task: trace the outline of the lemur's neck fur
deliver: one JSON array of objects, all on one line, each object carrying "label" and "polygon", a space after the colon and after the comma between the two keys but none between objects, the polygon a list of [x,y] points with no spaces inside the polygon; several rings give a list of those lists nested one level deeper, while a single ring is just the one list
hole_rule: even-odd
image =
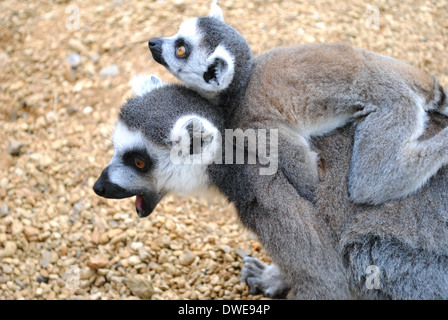
[{"label": "lemur's neck fur", "polygon": [[[221,133],[222,138],[221,141],[221,164],[214,161],[207,166],[208,186],[212,188],[216,188],[226,197],[229,202],[234,203],[237,208],[244,206],[248,198],[252,197],[248,195],[253,192],[253,188],[250,187],[251,184],[246,173],[250,165],[244,164],[226,163],[226,151],[231,151],[226,148],[226,144],[228,141],[225,137],[225,129],[229,127],[225,126],[219,127],[218,129]],[[235,147],[232,151],[235,157]],[[242,193],[246,196],[241,197]]]},{"label": "lemur's neck fur", "polygon": [[250,187],[253,182],[251,182],[247,173],[247,165],[227,164],[219,164],[211,163],[208,168],[209,177],[211,186],[216,187],[226,198],[229,202],[234,204],[237,209],[237,214],[243,222],[244,214],[255,197],[253,188]]},{"label": "lemur's neck fur", "polygon": [[239,108],[243,100],[249,83],[253,68],[253,59],[252,57],[246,61],[245,65],[235,70],[234,79],[228,88],[223,91],[218,95],[216,103],[222,110],[224,115],[226,127],[230,122],[234,115],[236,109]]}]

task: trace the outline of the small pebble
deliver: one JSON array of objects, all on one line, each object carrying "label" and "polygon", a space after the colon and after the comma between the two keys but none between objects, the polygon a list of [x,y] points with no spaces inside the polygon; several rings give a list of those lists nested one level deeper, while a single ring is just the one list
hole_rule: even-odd
[{"label": "small pebble", "polygon": [[48,277],[45,277],[40,274],[37,277],[37,281],[40,283],[48,283],[49,279]]},{"label": "small pebble", "polygon": [[89,259],[91,260],[87,261],[87,265],[92,269],[96,270],[97,269],[103,268],[107,266],[109,262],[109,260],[106,256],[98,255],[100,256],[95,256]]},{"label": "small pebble", "polygon": [[7,205],[0,205],[0,216],[2,217],[6,217],[9,213],[9,209]]},{"label": "small pebble", "polygon": [[[92,113],[93,112],[93,108],[90,106],[88,106],[83,109],[83,114],[88,115]],[[82,207],[81,208],[82,210]]]},{"label": "small pebble", "polygon": [[179,259],[179,263],[184,266],[187,266],[192,264],[196,257],[190,252],[185,253],[187,254],[182,255]]},{"label": "small pebble", "polygon": [[248,253],[243,249],[237,249],[236,248],[235,253],[242,258],[246,257],[247,255],[248,257]]},{"label": "small pebble", "polygon": [[52,252],[47,250],[43,252],[42,256],[42,260],[41,267],[45,269],[51,262],[52,256]]},{"label": "small pebble", "polygon": [[102,68],[99,74],[101,78],[114,77],[118,76],[120,72],[118,65],[115,64]]},{"label": "small pebble", "polygon": [[14,257],[16,253],[17,249],[17,246],[15,242],[11,241],[7,241],[4,245],[4,248],[1,252],[0,250],[0,256],[3,257]]},{"label": "small pebble", "polygon": [[19,156],[23,147],[25,146],[25,143],[21,141],[15,140],[10,140],[8,144],[8,153],[13,156]]},{"label": "small pebble", "polygon": [[72,68],[78,68],[81,63],[81,55],[77,53],[76,53],[69,55],[66,60]]},{"label": "small pebble", "polygon": [[141,263],[141,262],[140,258],[141,257],[133,255],[135,256],[131,256],[128,260],[128,261],[131,266],[135,266]]}]

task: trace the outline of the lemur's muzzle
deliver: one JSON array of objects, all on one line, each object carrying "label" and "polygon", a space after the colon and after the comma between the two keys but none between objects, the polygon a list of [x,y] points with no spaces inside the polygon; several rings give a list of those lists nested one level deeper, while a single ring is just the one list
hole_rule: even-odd
[{"label": "lemur's muzzle", "polygon": [[106,198],[117,199],[121,199],[133,196],[134,193],[121,187],[116,184],[112,183],[109,179],[108,172],[107,168],[103,170],[101,175],[96,182],[93,187],[93,189],[97,195]]},{"label": "lemur's muzzle", "polygon": [[94,192],[99,196],[106,198],[115,199],[121,199],[136,196],[135,204],[137,213],[140,218],[146,217],[151,214],[159,202],[163,197],[164,194],[159,194],[151,190],[145,189],[131,190],[127,190],[123,188],[116,184],[112,183],[109,179],[108,168],[105,168],[93,187]]},{"label": "lemur's muzzle", "polygon": [[153,57],[155,61],[165,66],[165,67],[169,67],[168,66],[166,62],[163,57],[162,51],[163,39],[159,38],[153,38],[149,40],[148,45]]}]

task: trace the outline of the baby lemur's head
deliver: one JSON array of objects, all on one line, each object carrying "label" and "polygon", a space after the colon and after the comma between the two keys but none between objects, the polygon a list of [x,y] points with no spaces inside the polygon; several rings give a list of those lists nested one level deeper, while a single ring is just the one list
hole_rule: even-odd
[{"label": "baby lemur's head", "polygon": [[174,75],[190,88],[198,92],[208,99],[217,102],[222,102],[223,96],[233,95],[246,87],[252,68],[252,55],[250,47],[244,37],[232,27],[224,22],[221,9],[213,2],[209,16],[189,19],[183,22],[175,36],[151,39],[148,44],[154,59],[159,63],[163,65]]},{"label": "baby lemur's head", "polygon": [[133,88],[137,96],[127,101],[121,109],[116,127],[113,135],[114,155],[94,185],[94,191],[101,197],[119,199],[136,196],[135,206],[139,217],[147,217],[167,193],[187,194],[201,192],[210,187],[209,166],[213,161],[215,156],[222,156],[218,151],[221,143],[222,117],[220,110],[195,92],[183,86],[164,84],[157,78],[139,76],[134,83]]}]

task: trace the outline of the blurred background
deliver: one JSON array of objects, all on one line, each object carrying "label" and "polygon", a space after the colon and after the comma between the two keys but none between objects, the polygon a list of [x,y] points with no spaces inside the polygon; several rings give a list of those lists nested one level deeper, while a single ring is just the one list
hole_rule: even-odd
[{"label": "blurred background", "polygon": [[[246,285],[238,280],[243,256],[250,255],[269,261],[255,237],[240,226],[233,208],[222,199],[207,200],[195,198],[184,199],[168,196],[147,219],[138,219],[133,200],[107,200],[97,197],[92,190],[93,184],[113,153],[111,135],[119,107],[132,94],[128,82],[135,73],[153,73],[167,81],[176,81],[166,70],[152,60],[147,45],[149,38],[175,34],[183,19],[208,14],[210,1],[170,0],[147,1],[127,0],[20,1],[2,0],[0,7],[0,299],[259,299],[263,297],[249,295]],[[256,55],[275,47],[305,43],[343,42],[403,60],[438,77],[442,85],[448,87],[448,1],[314,1],[220,0],[226,22],[237,28],[248,40]]]}]

